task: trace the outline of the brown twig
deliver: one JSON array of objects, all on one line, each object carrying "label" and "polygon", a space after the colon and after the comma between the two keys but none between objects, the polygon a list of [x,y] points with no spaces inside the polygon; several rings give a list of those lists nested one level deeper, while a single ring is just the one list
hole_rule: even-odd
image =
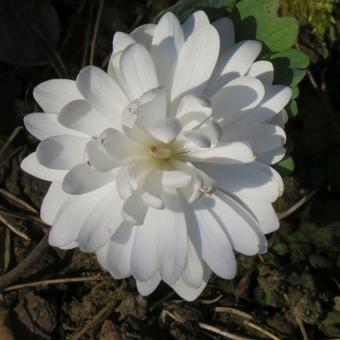
[{"label": "brown twig", "polygon": [[5,217],[0,214],[0,222],[4,225],[15,234],[20,237],[26,241],[31,241],[31,239],[24,233],[19,230],[8,221]]},{"label": "brown twig", "polygon": [[18,126],[20,127],[16,127],[8,138],[7,140],[0,150],[0,160],[1,160],[5,152],[10,145],[20,132],[23,128],[24,127]]},{"label": "brown twig", "polygon": [[222,330],[214,326],[204,323],[198,323],[198,325],[200,328],[208,331],[219,335],[227,339],[236,340],[252,340],[249,338],[247,338],[236,335],[224,330]]},{"label": "brown twig", "polygon": [[275,340],[280,340],[280,338],[275,335],[274,334],[259,326],[248,320],[245,320],[243,323],[244,326],[248,328],[250,328],[257,331],[262,334],[267,336],[269,338]]},{"label": "brown twig", "polygon": [[50,228],[50,225],[47,224],[42,221],[39,217],[35,215],[25,214],[17,212],[11,212],[0,208],[0,214],[4,216],[7,216],[15,218],[29,221],[37,223],[44,227],[49,228]]},{"label": "brown twig", "polygon": [[0,277],[0,291],[8,286],[14,281],[28,270],[34,263],[38,261],[41,257],[47,250],[49,246],[48,243],[48,234],[46,234],[39,243],[29,255],[20,263],[13,269],[4,275]]},{"label": "brown twig", "polygon": [[102,280],[105,278],[100,275],[102,274],[96,274],[98,275],[87,277],[68,278],[58,279],[54,279],[44,280],[26,283],[11,286],[3,290],[3,292],[5,292],[22,289],[27,288],[42,286],[48,285],[52,285],[65,284],[72,283],[87,282],[91,281]]},{"label": "brown twig", "polygon": [[7,272],[8,269],[10,264],[11,256],[11,234],[9,229],[6,229],[5,241],[4,258],[4,263],[2,272],[4,273]]},{"label": "brown twig", "polygon": [[0,188],[0,195],[4,197],[18,207],[33,213],[38,215],[38,211],[28,203],[2,188]]},{"label": "brown twig", "polygon": [[74,332],[70,338],[70,340],[76,340],[80,339],[90,330],[96,328],[111,314],[114,309],[116,305],[116,302],[113,302],[108,305],[104,307],[93,317],[91,321],[86,324],[83,328],[78,331]]},{"label": "brown twig", "polygon": [[279,213],[278,214],[279,219],[284,219],[290,216],[291,215],[314,197],[318,191],[319,190],[314,190],[307,195],[301,198],[300,200],[287,210],[285,212]]},{"label": "brown twig", "polygon": [[93,65],[96,46],[99,28],[101,20],[104,4],[105,0],[100,0],[97,16],[95,24],[94,31],[91,44],[90,59],[89,63],[91,64],[89,65]]},{"label": "brown twig", "polygon": [[236,315],[246,319],[251,320],[252,318],[253,317],[249,314],[239,310],[235,308],[229,307],[215,307],[215,312],[220,313],[228,313]]},{"label": "brown twig", "polygon": [[9,152],[8,156],[3,158],[0,162],[0,167],[8,161],[12,159],[15,156],[23,150],[26,148],[22,146],[21,146],[17,148],[10,153]]}]

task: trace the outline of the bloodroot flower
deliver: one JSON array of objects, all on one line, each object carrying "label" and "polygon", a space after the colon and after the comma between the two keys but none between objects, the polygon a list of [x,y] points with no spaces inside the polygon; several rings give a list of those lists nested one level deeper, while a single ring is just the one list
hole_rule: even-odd
[{"label": "bloodroot flower", "polygon": [[85,252],[95,252],[99,262],[116,280],[132,276],[136,279],[138,291],[145,296],[153,292],[162,279],[184,299],[193,300],[202,292],[212,272],[224,279],[232,279],[236,272],[235,252],[250,256],[267,251],[265,234],[275,231],[280,225],[271,204],[284,192],[281,176],[269,166],[284,157],[285,134],[283,129],[286,119],[284,109],[291,97],[291,91],[287,86],[273,85],[273,65],[267,61],[256,61],[263,47],[259,41],[242,41],[235,44],[233,22],[226,17],[211,24],[203,11],[195,12],[182,26],[173,13],[166,13],[156,25],[150,24],[139,27],[129,35],[121,32],[116,33],[113,40],[113,51],[107,73],[94,66],[84,67],[75,81],[62,79],[44,82],[34,89],[34,98],[46,113],[32,113],[25,117],[25,125],[29,132],[41,141],[35,153],[28,156],[21,165],[26,172],[39,178],[52,182],[41,206],[41,219],[52,226],[48,242],[53,246],[65,249],[78,247]]}]

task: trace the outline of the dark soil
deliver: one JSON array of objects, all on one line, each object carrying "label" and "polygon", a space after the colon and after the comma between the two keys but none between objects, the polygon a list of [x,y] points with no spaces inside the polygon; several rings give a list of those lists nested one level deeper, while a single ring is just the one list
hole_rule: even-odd
[{"label": "dark soil", "polygon": [[[191,303],[184,302],[163,284],[149,297],[145,298],[137,294],[134,280],[113,281],[108,274],[102,272],[93,255],[83,254],[77,250],[63,251],[45,247],[30,266],[4,283],[4,276],[0,277],[0,288],[46,280],[93,277],[89,281],[24,287],[10,291],[2,290],[0,297],[0,340],[17,339],[99,339],[103,340],[136,339],[220,339],[229,337],[215,332],[228,332],[243,339],[330,339],[340,338],[340,101],[339,97],[340,77],[340,39],[329,47],[329,58],[325,59],[315,53],[310,34],[302,34],[301,47],[312,57],[311,71],[320,89],[315,89],[308,77],[302,83],[299,101],[300,112],[298,116],[290,119],[288,126],[289,146],[296,164],[296,172],[284,178],[286,186],[285,194],[276,204],[277,212],[282,213],[311,192],[315,193],[303,206],[282,221],[280,230],[269,236],[269,252],[261,257],[238,256],[238,275],[232,282],[213,277],[199,299]],[[36,41],[31,43],[29,50],[22,38],[15,43],[22,54],[19,61],[12,58],[11,64],[0,62],[0,151],[16,127],[21,126],[25,114],[39,110],[32,97],[32,88],[44,80],[58,77],[57,73],[74,78],[83,64],[88,64],[92,37],[99,1],[54,0],[52,4],[59,18],[59,27],[54,23],[49,29],[53,16],[35,20],[38,27],[50,34],[52,46],[46,56],[46,49],[34,49]],[[0,275],[7,275],[30,256],[49,228],[38,222],[38,217],[18,200],[19,198],[38,210],[49,184],[22,173],[19,167],[21,159],[35,149],[37,142],[22,129],[0,156],[0,213],[17,229],[30,237],[30,242],[11,232],[0,222]],[[110,52],[113,31],[129,31],[135,26],[152,20],[156,14],[170,5],[173,1],[106,0],[99,31],[94,62],[98,66],[105,67]],[[59,41],[53,50],[53,38]],[[41,1],[25,0],[36,5]],[[16,197],[10,199],[8,192]],[[30,56],[25,59],[25,50]],[[213,326],[208,331],[206,325]]]}]

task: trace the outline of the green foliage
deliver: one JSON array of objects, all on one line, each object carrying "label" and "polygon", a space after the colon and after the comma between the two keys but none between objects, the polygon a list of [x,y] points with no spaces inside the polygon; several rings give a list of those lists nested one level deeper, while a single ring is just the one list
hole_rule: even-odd
[{"label": "green foliage", "polygon": [[310,27],[316,38],[321,53],[325,56],[327,56],[327,50],[325,40],[326,36],[331,41],[335,41],[335,29],[336,21],[334,15],[334,5],[340,1],[336,0],[281,0],[281,7],[283,15],[293,15],[297,18],[301,25]]},{"label": "green foliage", "polygon": [[293,172],[295,168],[295,164],[293,159],[292,157],[288,157],[282,161],[275,166],[275,169],[282,175],[291,175]]}]

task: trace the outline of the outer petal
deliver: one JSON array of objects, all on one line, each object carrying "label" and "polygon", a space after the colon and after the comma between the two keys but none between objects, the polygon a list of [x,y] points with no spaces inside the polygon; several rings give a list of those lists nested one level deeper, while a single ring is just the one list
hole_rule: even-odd
[{"label": "outer petal", "polygon": [[153,278],[147,281],[138,281],[137,279],[136,283],[138,291],[141,295],[146,296],[150,295],[158,286],[161,280],[160,275],[157,273]]},{"label": "outer petal", "polygon": [[136,42],[143,45],[149,50],[150,50],[154,32],[156,25],[152,24],[146,24],[136,28],[134,31],[132,31],[130,35],[134,38]]},{"label": "outer petal", "polygon": [[113,181],[113,177],[111,173],[102,173],[91,167],[86,164],[79,164],[70,170],[65,177],[63,181],[63,190],[68,193],[72,195],[81,195],[92,191],[102,187],[109,183]]},{"label": "outer petal", "polygon": [[69,102],[74,100],[81,99],[82,97],[77,88],[75,81],[71,80],[63,79],[52,79],[54,80],[49,80],[40,84],[34,89],[33,94],[34,98],[45,112],[54,113],[60,112],[63,107]]},{"label": "outer petal", "polygon": [[43,140],[49,137],[60,135],[67,135],[84,136],[84,134],[78,132],[67,128],[63,126],[58,123],[56,114],[46,113],[32,113],[24,117],[24,123],[27,130],[35,137],[40,140]]},{"label": "outer petal", "polygon": [[252,163],[239,165],[230,165],[226,166],[213,164],[203,164],[201,163],[197,166],[208,175],[214,179],[219,187],[244,199],[256,202],[271,203],[275,201],[283,192],[283,183],[279,174],[269,166],[257,161]]},{"label": "outer petal", "polygon": [[218,91],[212,98],[212,105],[214,117],[218,118],[222,116],[224,124],[227,124],[235,120],[244,112],[253,109],[261,103],[265,95],[265,89],[261,82],[255,78],[245,77],[240,77],[230,82]]},{"label": "outer petal", "polygon": [[60,170],[68,170],[80,163],[84,162],[84,153],[85,147],[89,140],[88,138],[83,138],[79,137],[62,135],[63,136],[58,136],[50,137],[44,140],[38,145],[36,153],[38,161],[42,165],[51,169]]},{"label": "outer petal", "polygon": [[113,43],[113,54],[115,54],[123,51],[129,46],[136,43],[135,39],[131,36],[123,32],[117,32],[114,34]]},{"label": "outer petal", "polygon": [[97,258],[97,259],[99,263],[103,269],[108,270],[108,266],[107,262],[108,258],[108,250],[110,242],[107,242],[104,246],[97,250],[96,254]]},{"label": "outer petal", "polygon": [[170,12],[168,12],[161,18],[154,31],[151,50],[151,54],[154,61],[158,76],[160,85],[170,88],[173,76],[174,66],[177,61],[179,53],[184,43],[184,35],[179,21],[175,15]]},{"label": "outer petal", "polygon": [[207,87],[205,93],[207,96],[211,96],[214,94],[226,84],[232,80],[241,76],[245,75],[249,69],[251,65],[256,59],[259,55],[262,49],[262,43],[255,41],[243,41],[236,44],[231,48],[221,55],[217,63],[216,67]]},{"label": "outer petal", "polygon": [[274,68],[272,63],[268,61],[258,61],[254,63],[253,63],[247,74],[250,77],[255,77],[260,80],[263,84],[268,85],[272,85],[274,78]]},{"label": "outer petal", "polygon": [[220,52],[221,55],[235,44],[235,34],[234,25],[231,19],[226,17],[224,17],[212,23],[213,26],[215,27],[219,34],[221,43]]},{"label": "outer petal", "polygon": [[270,151],[269,151],[262,153],[258,153],[256,156],[257,160],[261,161],[269,165],[275,164],[279,162],[285,157],[286,153],[286,149],[283,145],[281,146]]},{"label": "outer petal", "polygon": [[124,109],[129,104],[127,97],[117,83],[102,70],[93,66],[88,66],[80,72],[76,80],[78,89],[89,102],[93,108],[97,110],[106,117],[109,122],[115,127],[120,127],[120,116]]},{"label": "outer petal", "polygon": [[67,172],[66,170],[58,170],[47,168],[40,164],[37,158],[36,151],[28,156],[22,161],[20,165],[21,169],[30,174],[34,176],[43,180],[50,181],[55,181],[62,182]]},{"label": "outer petal", "polygon": [[71,244],[77,246],[76,242],[81,228],[87,217],[93,208],[104,196],[108,190],[112,190],[110,186],[108,186],[87,194],[78,196],[71,196],[62,206],[57,215],[49,235],[49,241],[50,245],[61,248],[64,248]]},{"label": "outer petal", "polygon": [[66,193],[62,190],[62,186],[60,182],[55,182],[50,185],[49,189],[44,198],[41,206],[40,215],[42,220],[46,223],[51,225],[53,224],[58,213],[61,207],[68,198],[70,198],[70,195]]},{"label": "outer petal", "polygon": [[218,34],[215,28],[210,25],[205,25],[199,29],[190,36],[181,50],[175,72],[171,93],[171,99],[176,105],[184,95],[193,93],[198,94],[202,93],[211,75],[216,64],[219,53],[220,43]]},{"label": "outer petal", "polygon": [[97,137],[106,129],[110,127],[110,122],[101,114],[97,111],[92,108],[87,101],[83,100],[77,100],[69,103],[63,108],[58,116],[58,122],[63,126],[70,129],[78,131],[87,135]]},{"label": "outer petal", "polygon": [[187,40],[189,36],[203,26],[206,25],[210,24],[210,22],[208,17],[204,11],[196,11],[190,16],[188,18],[184,23],[183,25],[183,29],[185,40]]},{"label": "outer petal", "polygon": [[140,97],[145,93],[159,86],[156,69],[154,63],[148,50],[142,44],[135,44],[128,47],[123,53],[120,60],[120,69],[123,82],[126,91],[131,101],[132,101]]}]

